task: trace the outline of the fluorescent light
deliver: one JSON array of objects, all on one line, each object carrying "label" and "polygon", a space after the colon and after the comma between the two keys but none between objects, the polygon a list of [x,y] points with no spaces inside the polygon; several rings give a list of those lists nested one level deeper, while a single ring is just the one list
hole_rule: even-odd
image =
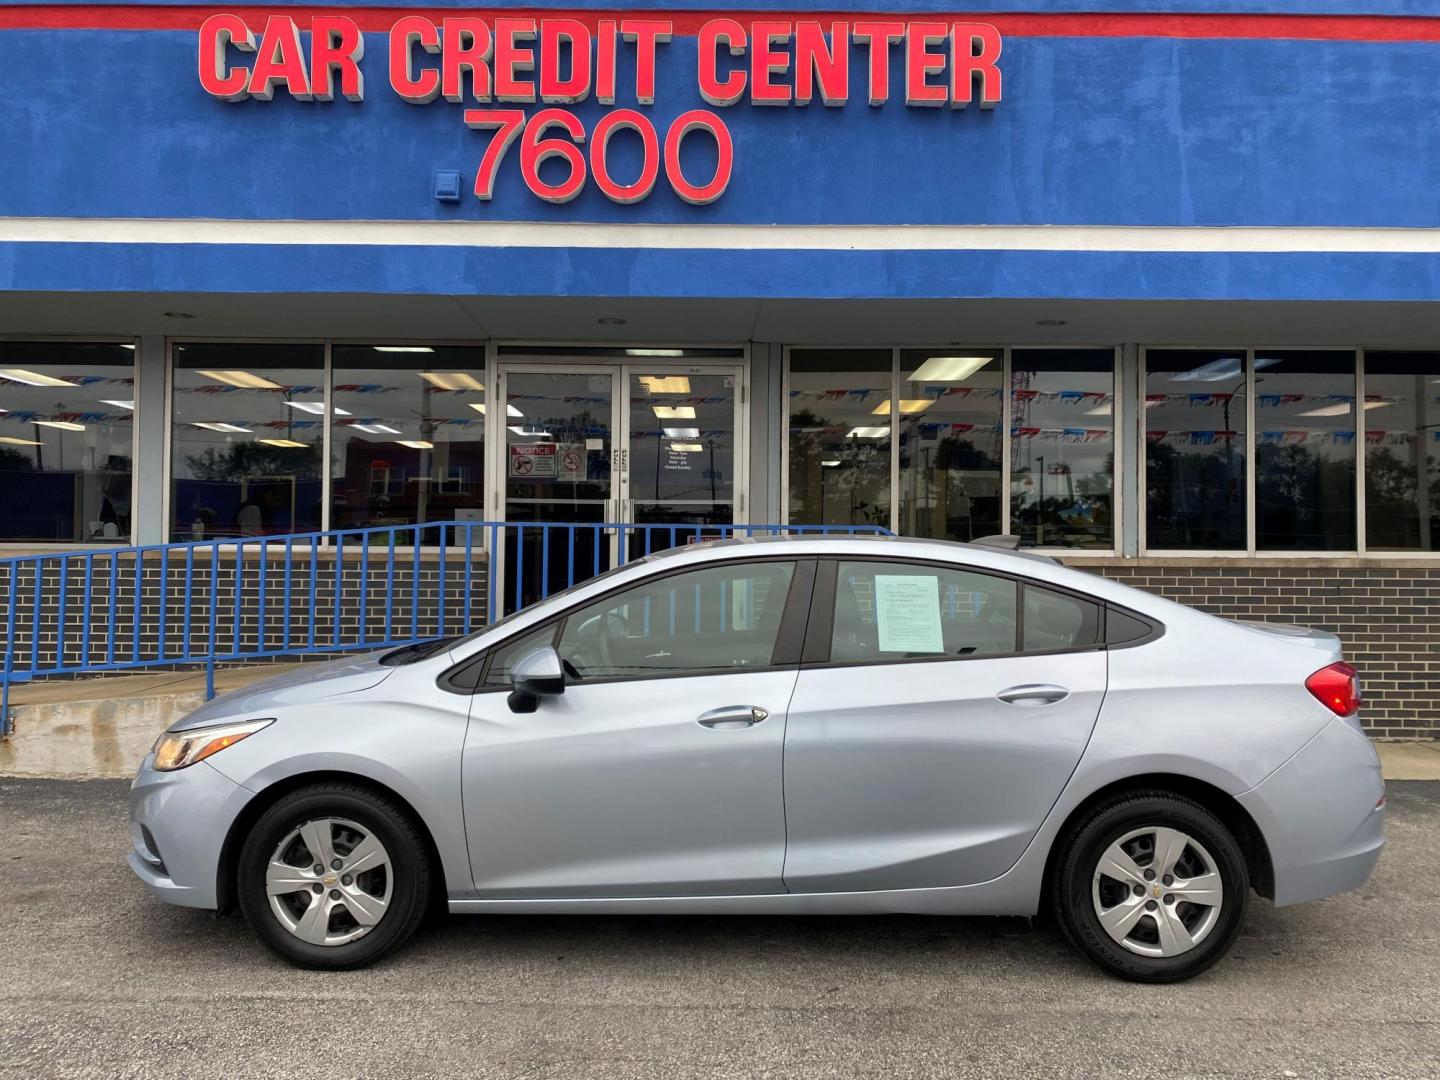
[{"label": "fluorescent light", "polygon": [[838,459],[831,459],[829,460],[822,460],[819,464],[823,467],[838,467],[843,463]]},{"label": "fluorescent light", "polygon": [[551,433],[537,427],[529,428],[518,426],[509,426],[507,430],[516,435],[521,437],[544,438],[551,438]]},{"label": "fluorescent light", "polygon": [[384,353],[411,353],[426,354],[433,353],[434,349],[430,347],[418,346],[372,346],[374,351]]},{"label": "fluorescent light", "polygon": [[698,443],[688,443],[676,442],[670,444],[670,450],[677,452],[702,452],[704,448],[702,444]]},{"label": "fluorescent light", "polygon": [[418,440],[396,440],[397,444],[411,449],[420,450],[428,450],[434,448],[434,444],[430,441]]},{"label": "fluorescent light", "polygon": [[[901,414],[914,414],[922,412],[935,403],[933,397],[924,399],[901,399],[899,403],[899,410]],[[872,415],[888,416],[891,408],[891,401],[887,399],[872,411]]]},{"label": "fluorescent light", "polygon": [[691,386],[689,378],[684,376],[638,376],[638,380],[647,387],[652,394],[691,394]]},{"label": "fluorescent light", "polygon": [[[506,409],[508,417],[524,417],[522,411],[512,405],[507,404]],[[480,403],[470,403],[470,407],[483,415],[486,415],[486,404],[482,402]]]},{"label": "fluorescent light", "polygon": [[110,404],[127,411],[134,411],[135,407],[134,401],[121,400],[115,399],[101,399],[101,403]]},{"label": "fluorescent light", "polygon": [[127,350],[134,351],[136,347],[133,343],[121,343],[119,347]]},{"label": "fluorescent light", "polygon": [[470,390],[484,392],[484,385],[467,372],[420,372],[421,377],[440,389],[449,390]]},{"label": "fluorescent light", "polygon": [[372,434],[401,434],[400,430],[386,425],[377,423],[375,424],[353,423],[348,425],[350,428]]},{"label": "fluorescent light", "polygon": [[280,385],[272,381],[242,370],[198,370],[197,374],[231,386],[247,389],[280,390],[284,388]]},{"label": "fluorescent light", "polygon": [[276,447],[283,448],[306,448],[308,444],[301,442],[288,439],[258,439],[257,442]]},{"label": "fluorescent light", "polygon": [[652,410],[658,419],[696,419],[696,412],[694,406],[652,406]]},{"label": "fluorescent light", "polygon": [[853,428],[847,433],[847,437],[860,438],[872,438],[876,439],[890,437],[890,426],[859,426]]},{"label": "fluorescent light", "polygon": [[[283,403],[288,407],[315,415],[323,415],[325,411],[323,403],[319,402],[295,401],[287,401]],[[351,414],[347,411],[338,407],[331,407],[334,415],[346,416]]]},{"label": "fluorescent light", "polygon": [[23,439],[6,436],[0,436],[0,444],[14,445],[35,446],[43,445],[41,441]]},{"label": "fluorescent light", "polygon": [[926,359],[917,370],[908,377],[909,381],[939,383],[961,381],[971,376],[997,358],[992,357],[972,356],[943,356]]},{"label": "fluorescent light", "polygon": [[17,368],[15,369],[0,369],[0,377],[16,382],[32,386],[52,386],[79,387],[77,383],[27,370]]},{"label": "fluorescent light", "polygon": [[36,425],[50,427],[62,430],[73,431],[82,431],[86,430],[85,425],[71,422],[61,421],[37,420],[33,421]]},{"label": "fluorescent light", "polygon": [[1387,407],[1395,403],[1388,400],[1367,400],[1364,404],[1365,411],[1383,407]]},{"label": "fluorescent light", "polygon": [[1211,382],[1232,379],[1240,376],[1243,363],[1243,357],[1232,357],[1214,360],[1201,365],[1189,371],[1171,376],[1169,381],[1178,382]]},{"label": "fluorescent light", "polygon": [[625,348],[625,353],[630,356],[637,357],[684,357],[684,349],[646,348]]},{"label": "fluorescent light", "polygon": [[[1085,412],[1084,415],[1095,416],[1108,416],[1112,415],[1112,406],[1110,402],[1105,402]],[[1153,403],[1147,403],[1147,406]]]},{"label": "fluorescent light", "polygon": [[1337,403],[1298,413],[1297,416],[1310,417],[1323,417],[1347,415],[1351,412],[1351,405],[1347,403]]},{"label": "fluorescent light", "polygon": [[664,435],[669,438],[686,439],[694,439],[699,438],[700,432],[698,428],[692,427],[679,428],[665,427],[662,430]]},{"label": "fluorescent light", "polygon": [[237,425],[221,422],[192,422],[192,426],[208,430],[220,432],[241,433],[254,433],[249,429]]}]

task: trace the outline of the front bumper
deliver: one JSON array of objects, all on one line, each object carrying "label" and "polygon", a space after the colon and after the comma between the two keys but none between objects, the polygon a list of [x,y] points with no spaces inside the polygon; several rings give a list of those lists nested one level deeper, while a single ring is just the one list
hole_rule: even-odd
[{"label": "front bumper", "polygon": [[130,799],[130,825],[132,849],[126,861],[152,894],[170,904],[214,910],[217,906],[217,875],[222,847],[232,823],[251,794],[203,761],[181,770],[166,773],[153,769],[153,756],[147,756],[132,784]]},{"label": "front bumper", "polygon": [[1275,905],[1280,906],[1322,898],[1362,886],[1373,871],[1384,845],[1384,787],[1379,759],[1369,740],[1356,726],[1335,718],[1293,757],[1253,789],[1237,797],[1265,834],[1274,871]]}]

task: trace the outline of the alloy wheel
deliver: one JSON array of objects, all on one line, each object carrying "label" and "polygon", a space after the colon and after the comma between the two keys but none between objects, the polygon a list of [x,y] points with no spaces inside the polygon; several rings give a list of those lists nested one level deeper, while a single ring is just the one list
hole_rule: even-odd
[{"label": "alloy wheel", "polygon": [[389,906],[394,877],[389,853],[372,831],[350,819],[326,817],[304,822],[290,831],[273,850],[265,870],[266,893],[272,913],[287,932],[312,945],[342,946],[366,935],[381,921]]},{"label": "alloy wheel", "polygon": [[1170,827],[1154,826],[1131,830],[1108,846],[1099,859],[1092,882],[1092,902],[1101,926],[1118,945],[1141,956],[1166,958],[1184,954],[1199,945],[1216,926],[1224,900],[1223,882],[1216,861],[1201,843],[1185,832]]}]

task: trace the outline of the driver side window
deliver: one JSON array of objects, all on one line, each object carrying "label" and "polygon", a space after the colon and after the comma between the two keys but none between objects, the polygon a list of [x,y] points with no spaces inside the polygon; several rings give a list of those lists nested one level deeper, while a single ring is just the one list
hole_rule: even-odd
[{"label": "driver side window", "polygon": [[568,613],[557,648],[561,656],[581,679],[654,677],[659,675],[708,674],[769,667],[796,565],[790,561],[751,562],[745,564],[706,567],[650,581]]}]

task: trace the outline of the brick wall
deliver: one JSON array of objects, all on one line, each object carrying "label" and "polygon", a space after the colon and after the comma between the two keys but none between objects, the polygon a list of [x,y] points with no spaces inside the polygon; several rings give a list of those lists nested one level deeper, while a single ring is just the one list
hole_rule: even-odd
[{"label": "brick wall", "polygon": [[1376,738],[1440,738],[1440,565],[1431,563],[1347,560],[1256,560],[1174,559],[1064,560],[1068,563],[1225,618],[1302,624],[1337,633],[1343,640],[1346,658],[1360,670],[1365,697],[1361,720]]}]

